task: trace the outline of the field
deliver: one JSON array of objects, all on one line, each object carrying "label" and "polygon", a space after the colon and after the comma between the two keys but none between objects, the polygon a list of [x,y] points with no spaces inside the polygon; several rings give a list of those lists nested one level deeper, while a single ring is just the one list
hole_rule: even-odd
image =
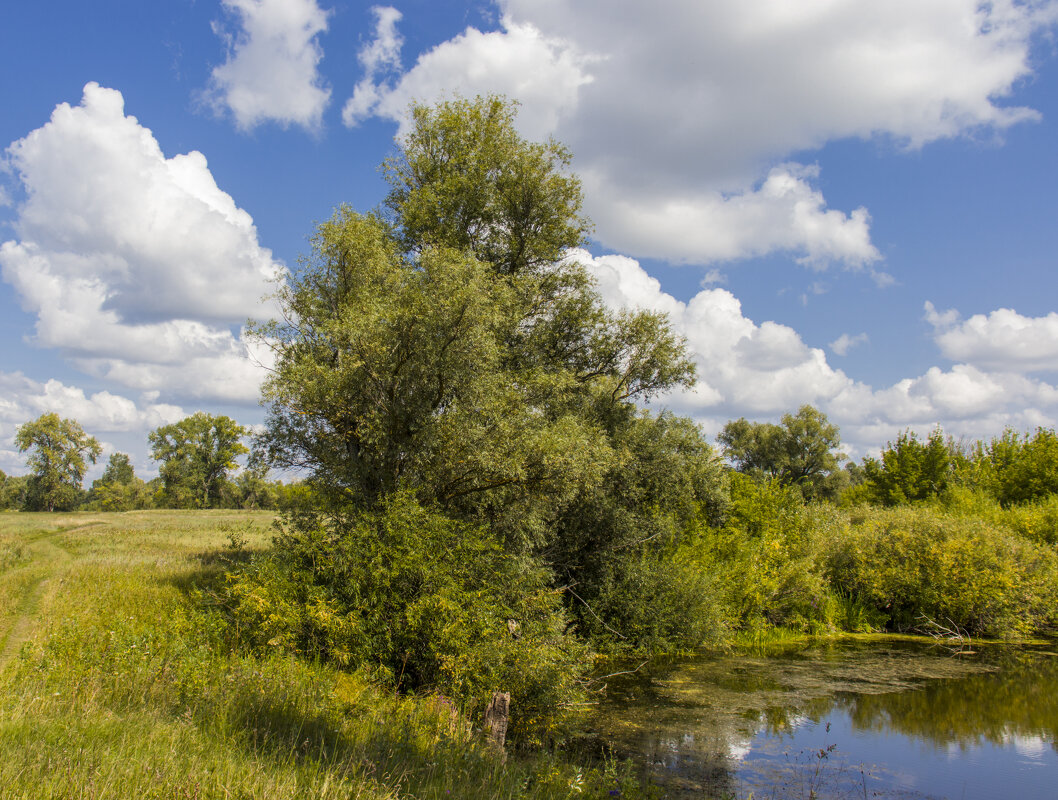
[{"label": "field", "polygon": [[210,604],[208,589],[222,579],[226,565],[270,544],[270,513],[235,511],[145,511],[107,514],[0,514],[0,800],[62,798],[422,798],[607,797],[636,794],[632,780],[614,777],[613,763],[582,770],[554,753],[515,754],[505,762],[442,696],[397,697],[362,678],[297,658],[246,651]]}]

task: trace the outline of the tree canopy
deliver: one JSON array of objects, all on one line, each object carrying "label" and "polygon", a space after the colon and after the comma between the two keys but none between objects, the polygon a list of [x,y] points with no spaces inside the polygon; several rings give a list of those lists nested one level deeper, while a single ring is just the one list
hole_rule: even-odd
[{"label": "tree canopy", "polygon": [[18,427],[14,441],[20,452],[32,451],[26,463],[32,471],[25,504],[29,510],[66,510],[76,505],[80,498],[81,486],[88,462],[94,463],[103,450],[95,438],[87,435],[76,421],[59,417],[56,413],[49,412]]},{"label": "tree canopy", "polygon": [[110,455],[107,465],[101,477],[93,482],[89,495],[89,500],[92,505],[104,511],[124,511],[148,507],[150,503],[149,491],[144,481],[136,477],[129,455],[125,453],[115,452]]},{"label": "tree canopy", "polygon": [[114,452],[110,456],[106,467],[100,479],[100,483],[104,484],[113,483],[125,485],[131,483],[135,478],[134,470],[128,453]]},{"label": "tree canopy", "polygon": [[398,155],[387,160],[383,166],[391,190],[385,203],[399,240],[408,253],[429,245],[455,249],[489,265],[501,275],[546,274],[552,278],[566,250],[581,244],[592,226],[581,214],[582,196],[579,180],[567,172],[572,157],[567,149],[555,142],[531,143],[521,138],[514,127],[516,105],[494,96],[474,100],[459,99],[432,106],[417,104],[411,107],[412,124]]},{"label": "tree canopy", "polygon": [[616,457],[608,435],[613,419],[627,418],[636,400],[693,380],[693,366],[663,314],[611,311],[605,307],[584,267],[565,258],[568,249],[580,243],[588,226],[580,214],[580,182],[565,172],[569,156],[559,145],[525,143],[513,128],[513,107],[495,97],[413,107],[413,126],[399,155],[385,164],[391,186],[386,219],[342,207],[316,230],[310,254],[277,294],[284,318],[255,330],[276,349],[276,368],[263,390],[270,407],[265,440],[275,464],[308,469],[313,483],[339,507],[369,508],[401,488],[457,517],[486,522],[513,546],[540,547],[554,518],[583,488],[599,484]]},{"label": "tree canopy", "polygon": [[885,505],[893,505],[922,500],[939,495],[946,489],[951,478],[952,464],[952,449],[938,426],[929,436],[925,442],[920,441],[914,431],[903,431],[894,442],[889,442],[882,452],[880,460],[868,457],[864,459],[864,472],[875,500]]},{"label": "tree canopy", "polygon": [[845,455],[837,451],[841,444],[838,427],[828,421],[826,415],[810,405],[803,405],[796,414],[784,414],[780,424],[750,422],[743,418],[727,423],[717,438],[726,454],[738,471],[752,475],[761,475],[776,479],[783,485],[798,487],[806,499],[832,497],[837,488],[838,468]]},{"label": "tree canopy", "polygon": [[152,458],[159,463],[165,502],[174,507],[211,507],[219,499],[229,473],[236,465],[235,458],[250,451],[240,440],[249,432],[229,417],[198,412],[175,423],[159,427],[149,434]]}]

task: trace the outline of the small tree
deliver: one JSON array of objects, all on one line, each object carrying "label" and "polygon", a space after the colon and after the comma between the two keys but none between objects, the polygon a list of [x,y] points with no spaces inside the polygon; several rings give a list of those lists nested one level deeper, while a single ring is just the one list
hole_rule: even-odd
[{"label": "small tree", "polygon": [[1039,500],[1058,492],[1058,437],[1054,430],[1040,427],[1032,434],[1020,435],[1010,427],[999,437],[995,437],[986,445],[979,442],[971,456],[978,483],[1005,507],[1015,504]]},{"label": "small tree", "polygon": [[135,478],[134,469],[131,463],[130,458],[126,453],[116,452],[111,454],[104,472],[99,481],[102,484],[110,483],[127,484],[131,483]]},{"label": "small tree", "polygon": [[925,442],[919,441],[915,433],[911,431],[902,432],[895,443],[889,442],[881,455],[881,461],[869,457],[864,460],[864,471],[875,500],[885,505],[894,505],[922,500],[939,495],[946,489],[952,474],[952,449],[938,426],[929,436]]},{"label": "small tree", "polygon": [[718,437],[725,454],[739,472],[777,479],[783,486],[797,486],[806,500],[833,496],[845,477],[839,472],[839,464],[846,456],[836,450],[840,447],[839,428],[827,420],[827,416],[810,405],[803,405],[796,414],[784,414],[780,425],[769,423],[752,423],[743,418],[727,423]]},{"label": "small tree", "polygon": [[0,483],[0,510],[17,510],[26,508],[30,476],[22,475],[20,476],[6,476]]},{"label": "small tree", "polygon": [[116,452],[109,457],[108,463],[101,478],[93,482],[89,497],[93,507],[97,507],[105,511],[124,511],[147,507],[150,502],[145,482],[136,477],[129,457],[126,453]]},{"label": "small tree", "polygon": [[266,455],[262,450],[255,448],[251,452],[245,468],[240,472],[235,481],[235,492],[239,506],[246,509],[275,508],[277,499],[277,486],[267,480],[269,471]]},{"label": "small tree", "polygon": [[68,510],[75,507],[80,498],[81,485],[88,461],[94,464],[101,452],[101,446],[95,438],[87,435],[76,421],[69,419],[60,419],[57,414],[49,412],[41,415],[38,419],[20,426],[16,433],[15,442],[20,452],[33,451],[26,462],[32,471],[26,501],[26,510]]},{"label": "small tree", "polygon": [[235,458],[250,451],[240,440],[248,431],[226,415],[214,416],[201,411],[175,423],[157,428],[149,434],[152,458],[161,464],[159,472],[163,483],[163,502],[174,507],[213,507],[220,498],[230,470],[236,466]]}]

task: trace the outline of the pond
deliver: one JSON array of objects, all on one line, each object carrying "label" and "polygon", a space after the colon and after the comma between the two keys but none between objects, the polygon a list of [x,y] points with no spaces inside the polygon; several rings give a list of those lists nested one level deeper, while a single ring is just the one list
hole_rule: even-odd
[{"label": "pond", "polygon": [[619,755],[639,762],[666,797],[800,798],[950,798],[954,800],[1058,797],[1058,647],[973,644],[973,649],[894,639],[867,639],[814,644],[803,649],[759,655],[696,657],[651,663],[632,674],[612,678],[592,724],[595,734]]}]

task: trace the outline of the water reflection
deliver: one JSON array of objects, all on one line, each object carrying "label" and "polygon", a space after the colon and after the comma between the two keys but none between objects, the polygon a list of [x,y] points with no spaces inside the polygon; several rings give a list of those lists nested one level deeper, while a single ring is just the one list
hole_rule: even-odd
[{"label": "water reflection", "polygon": [[599,736],[621,752],[638,759],[671,796],[802,797],[1050,797],[1058,766],[1058,655],[1043,648],[978,647],[976,653],[960,655],[914,642],[839,642],[771,656],[700,658],[664,662],[611,686],[594,724]]}]

